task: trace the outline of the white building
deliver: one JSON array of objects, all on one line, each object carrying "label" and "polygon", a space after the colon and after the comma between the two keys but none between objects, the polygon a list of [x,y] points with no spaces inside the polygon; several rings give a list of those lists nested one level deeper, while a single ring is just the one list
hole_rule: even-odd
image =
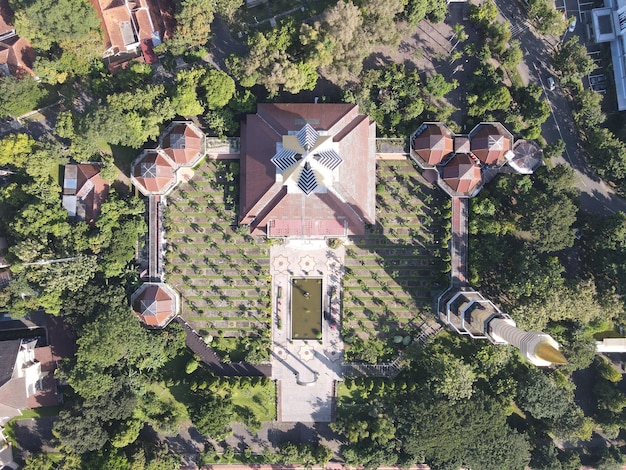
[{"label": "white building", "polygon": [[612,61],[617,100],[617,107],[620,112],[626,110],[626,0],[604,0],[604,7],[598,8],[592,10],[592,26],[595,43],[610,43]]}]

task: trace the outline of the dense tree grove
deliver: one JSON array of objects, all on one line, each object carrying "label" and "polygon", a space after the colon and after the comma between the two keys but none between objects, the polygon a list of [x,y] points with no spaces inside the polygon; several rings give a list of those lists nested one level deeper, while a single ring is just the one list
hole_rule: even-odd
[{"label": "dense tree grove", "polygon": [[13,117],[18,117],[36,108],[37,106],[46,95],[46,93],[38,84],[35,80],[29,76],[18,78],[11,76],[6,77],[0,77],[0,118]]},{"label": "dense tree grove", "polygon": [[441,75],[437,74],[427,79],[424,85],[416,71],[409,72],[401,65],[394,64],[383,68],[368,70],[363,73],[359,85],[349,88],[345,93],[344,101],[358,104],[361,111],[367,114],[377,122],[379,133],[384,136],[404,136],[409,134],[417,128],[422,121],[437,120],[446,120],[446,107],[439,100],[458,85],[456,81],[448,83]]},{"label": "dense tree grove", "polygon": [[[498,381],[498,376],[505,377],[516,369],[525,370],[515,357],[506,351],[499,351],[492,346],[466,342],[457,337],[446,334],[438,337],[426,350],[414,352],[412,366],[393,381],[362,379],[346,379],[350,396],[344,397],[337,421],[331,426],[346,437],[342,452],[349,466],[360,464],[368,468],[395,463],[402,466],[425,462],[435,469],[454,469],[463,465],[475,468],[525,468],[530,458],[530,448],[528,437],[509,426],[502,402],[508,402],[515,398],[515,390],[509,387],[498,389],[496,399],[490,387]],[[430,365],[433,361],[437,364],[456,364],[456,368],[469,368],[474,379],[462,385],[452,385],[465,393],[452,398],[449,391],[438,386],[446,375],[445,367]],[[488,368],[476,360],[469,361],[469,353],[492,363]]]},{"label": "dense tree grove", "polygon": [[71,297],[99,275],[109,278],[120,276],[134,257],[135,247],[139,237],[147,230],[143,217],[143,204],[137,199],[123,199],[114,194],[102,207],[102,217],[93,228],[85,222],[69,222],[66,210],[61,205],[60,188],[53,178],[60,165],[68,162],[65,152],[58,144],[51,142],[36,142],[22,134],[14,134],[5,137],[0,145],[5,144],[6,161],[15,173],[10,184],[0,188],[0,208],[3,212],[2,231],[8,235],[11,247],[9,255],[15,278],[6,289],[0,290],[0,296],[12,313],[23,313],[41,307],[52,313],[61,312],[65,300]]},{"label": "dense tree grove", "polygon": [[589,74],[595,67],[593,60],[587,53],[587,49],[584,45],[580,44],[578,36],[573,36],[561,45],[554,53],[553,58],[555,67],[559,72],[565,81],[571,81],[580,79],[581,77]]},{"label": "dense tree grove", "polygon": [[529,0],[528,5],[528,16],[530,20],[541,34],[552,35],[559,36],[563,34],[568,24],[568,20],[564,18],[560,10],[556,10],[554,3],[548,0]]},{"label": "dense tree grove", "polygon": [[398,44],[399,38],[394,21],[405,17],[413,26],[428,16],[432,21],[439,22],[445,18],[446,4],[443,0],[414,0],[407,3],[397,0],[368,0],[356,3],[340,0],[331,6],[313,23],[305,22],[297,26],[292,20],[285,20],[276,28],[267,33],[256,32],[250,36],[248,42],[249,52],[243,56],[232,56],[229,61],[230,71],[243,86],[263,85],[271,97],[283,90],[293,94],[314,88],[320,74],[340,85],[356,81],[363,67],[363,61],[375,45],[384,44]]},{"label": "dense tree grove", "polygon": [[9,3],[14,12],[14,21],[16,29],[20,35],[28,39],[39,53],[35,65],[35,72],[47,83],[62,83],[72,77],[86,75],[94,60],[99,57],[102,51],[102,36],[99,20],[95,10],[88,0],[10,0]]}]

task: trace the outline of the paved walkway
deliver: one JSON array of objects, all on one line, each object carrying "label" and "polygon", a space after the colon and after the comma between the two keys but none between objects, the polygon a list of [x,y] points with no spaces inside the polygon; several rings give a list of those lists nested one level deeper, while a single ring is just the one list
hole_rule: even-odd
[{"label": "paved walkway", "polygon": [[182,317],[178,316],[174,319],[184,328],[186,335],[186,344],[217,376],[261,376],[272,377],[272,371],[271,365],[267,364],[263,364],[257,365],[244,362],[224,362],[210,346],[204,342],[202,338]]},{"label": "paved walkway", "polygon": [[[345,251],[343,247],[331,251],[323,240],[292,240],[283,245],[274,245],[270,251],[270,273],[273,279],[272,294],[272,327],[273,331],[272,364],[272,378],[278,381],[278,420],[284,422],[331,422],[334,406],[334,382],[341,379],[341,365],[343,357],[343,343],[340,337],[340,293]],[[290,340],[289,335],[291,328],[289,311],[291,300],[291,280],[292,276],[322,276],[323,290],[323,310],[328,313],[322,324],[322,340]],[[332,328],[330,318],[335,322]]]},{"label": "paved walkway", "polygon": [[468,221],[469,199],[464,198],[452,197],[452,235],[450,252],[451,254],[451,282],[453,287],[464,287],[467,283],[468,251],[468,232],[467,234]]}]

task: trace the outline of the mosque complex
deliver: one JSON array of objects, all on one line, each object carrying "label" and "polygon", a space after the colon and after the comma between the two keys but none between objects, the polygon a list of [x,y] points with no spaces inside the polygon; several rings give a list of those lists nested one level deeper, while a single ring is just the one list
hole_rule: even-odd
[{"label": "mosque complex", "polygon": [[[259,372],[277,381],[279,422],[329,422],[333,417],[336,384],[346,373],[341,332],[341,293],[345,252],[343,245],[330,249],[327,239],[338,238],[349,244],[349,237],[363,235],[376,221],[376,160],[387,157],[377,152],[376,125],[353,104],[259,104],[256,113],[247,116],[241,127],[239,224],[247,227],[250,233],[284,241],[270,246],[272,318],[271,362]],[[409,151],[398,158],[410,158],[452,199],[451,284],[437,300],[438,320],[459,334],[515,346],[528,361],[540,367],[566,362],[556,342],[547,333],[520,331],[513,320],[466,283],[468,242],[467,229],[469,199],[500,172],[531,174],[542,162],[542,150],[533,142],[516,140],[501,123],[480,123],[467,134],[454,134],[442,123],[426,122],[409,137]],[[181,299],[163,276],[164,235],[162,225],[162,203],[179,182],[190,179],[194,166],[206,156],[205,136],[192,122],[174,122],[166,129],[157,148],[144,150],[132,165],[132,182],[149,200],[149,264],[144,284],[130,297],[134,313],[149,328],[162,328],[178,316]]]}]

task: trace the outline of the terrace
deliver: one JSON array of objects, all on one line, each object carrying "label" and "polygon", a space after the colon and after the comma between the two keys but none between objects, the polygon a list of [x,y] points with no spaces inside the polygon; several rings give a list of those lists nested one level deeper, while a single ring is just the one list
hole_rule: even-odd
[{"label": "terrace", "polygon": [[377,161],[377,224],[369,228],[365,236],[353,238],[354,244],[346,246],[345,273],[343,280],[343,301],[342,332],[346,346],[346,359],[378,363],[392,359],[403,346],[403,342],[410,342],[426,327],[434,322],[432,311],[432,300],[448,282],[448,276],[443,274],[447,269],[450,213],[449,198],[419,173],[409,160],[392,162]]},{"label": "terrace", "polygon": [[270,325],[270,311],[269,244],[262,238],[257,239],[236,230],[236,207],[234,203],[238,193],[239,162],[230,161],[205,161],[196,170],[193,178],[182,184],[169,198],[165,213],[165,221],[168,243],[166,280],[181,294],[181,316],[197,331],[226,359],[236,361],[246,359],[258,362],[268,357]]}]

